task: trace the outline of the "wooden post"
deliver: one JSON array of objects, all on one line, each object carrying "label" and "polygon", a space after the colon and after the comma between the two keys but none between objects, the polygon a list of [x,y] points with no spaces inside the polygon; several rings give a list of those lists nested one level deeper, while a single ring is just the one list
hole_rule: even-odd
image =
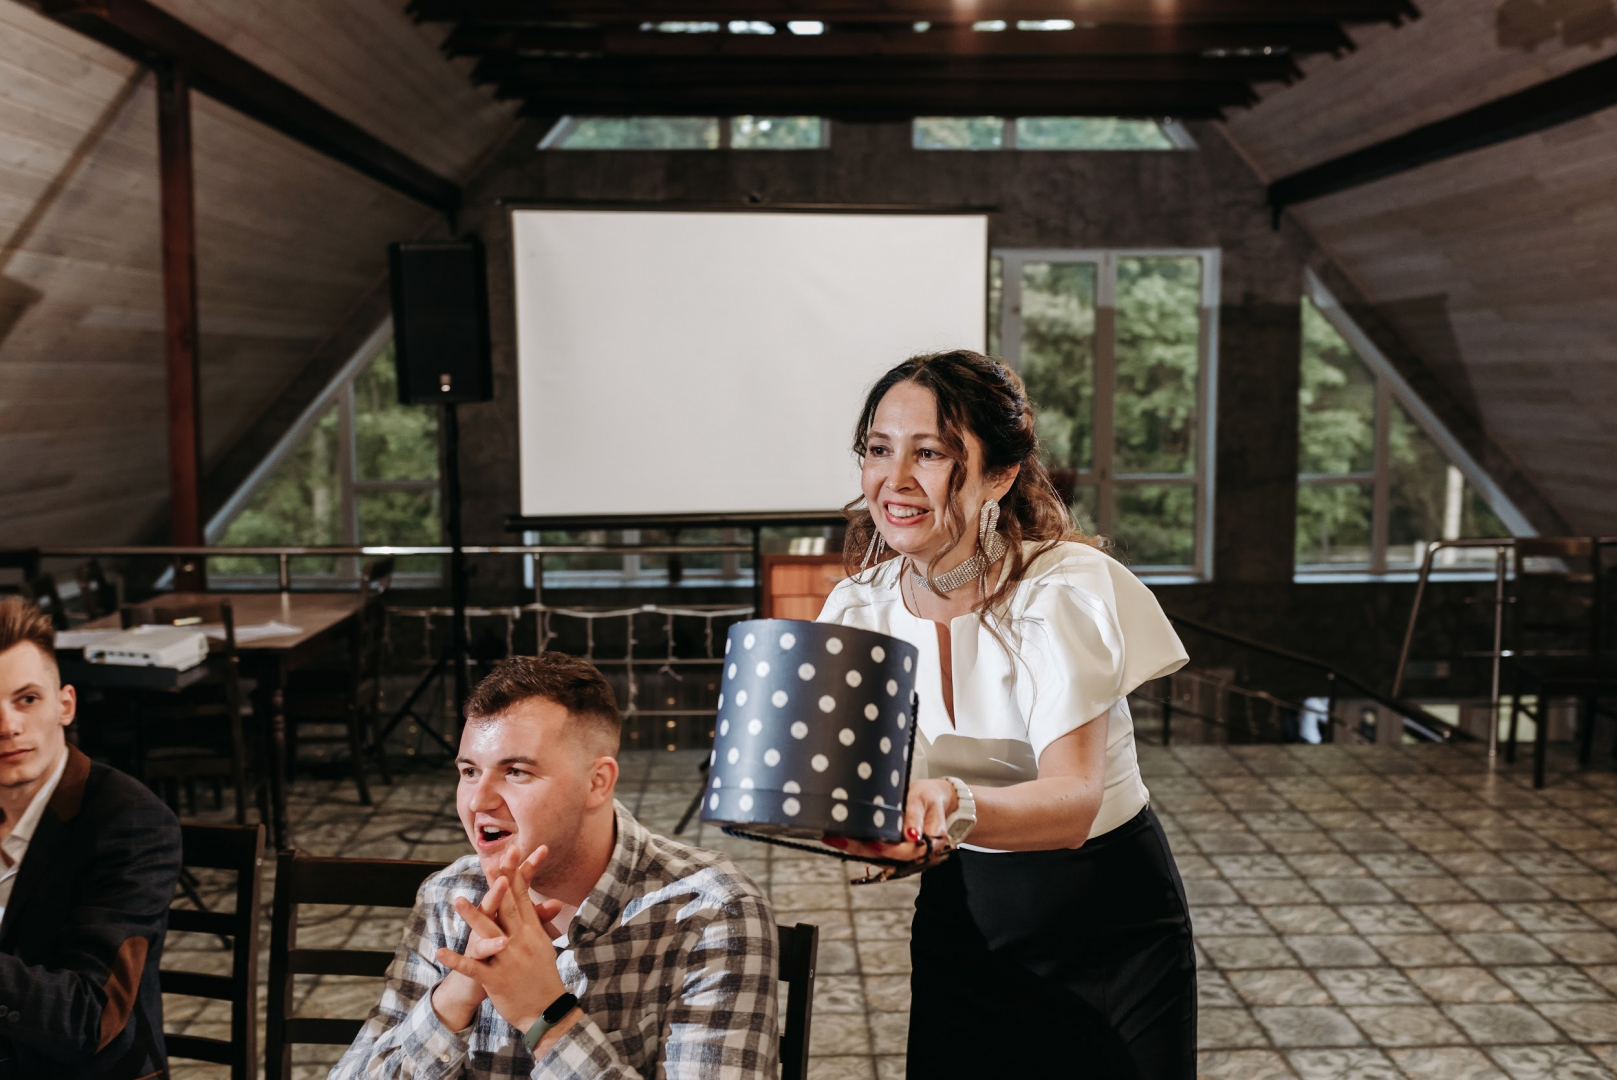
[{"label": "wooden post", "polygon": [[[172,543],[193,546],[204,543],[200,504],[200,479],[202,452],[196,274],[196,247],[193,162],[189,86],[183,70],[170,66],[158,72],[158,116],[165,329],[165,354],[169,448],[169,477]],[[197,557],[176,559],[176,591],[205,589],[205,563]]]}]

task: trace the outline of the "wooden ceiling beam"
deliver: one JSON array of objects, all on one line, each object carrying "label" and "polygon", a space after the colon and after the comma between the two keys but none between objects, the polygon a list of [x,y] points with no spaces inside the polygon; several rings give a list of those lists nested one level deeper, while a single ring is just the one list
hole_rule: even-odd
[{"label": "wooden ceiling beam", "polygon": [[475,82],[531,88],[621,86],[660,90],[691,85],[820,85],[850,81],[877,84],[900,82],[931,84],[965,81],[983,85],[1012,81],[1035,83],[1194,83],[1286,81],[1300,74],[1290,56],[1209,59],[1200,57],[957,58],[877,64],[867,60],[769,59],[662,59],[654,60],[519,58],[487,56],[477,64],[472,74]]},{"label": "wooden ceiling beam", "polygon": [[1504,142],[1617,106],[1617,57],[1610,57],[1547,80],[1539,84],[1294,173],[1270,183],[1267,198],[1276,217],[1287,206],[1343,191],[1456,155]]},{"label": "wooden ceiling beam", "polygon": [[[511,26],[534,26],[579,20],[636,21],[816,20],[836,23],[903,22],[908,21],[959,22],[962,8],[953,0],[883,0],[877,4],[850,0],[543,0],[411,0],[409,11],[421,21],[463,22]],[[1069,0],[975,0],[969,11],[972,20],[1024,20],[1073,19],[1088,24],[1178,25],[1268,22],[1283,23],[1394,23],[1419,16],[1410,0],[1176,0],[1170,4],[1146,0],[1090,0],[1078,5]]]},{"label": "wooden ceiling beam", "polygon": [[448,214],[459,206],[459,187],[271,74],[145,0],[24,0],[33,10],[144,64],[183,71],[191,87],[238,111],[416,201]]},{"label": "wooden ceiling beam", "polygon": [[537,87],[515,82],[499,86],[499,96],[524,100],[524,112],[578,115],[817,115],[836,119],[901,118],[923,115],[986,115],[1009,116],[1089,115],[1144,117],[1205,117],[1219,115],[1224,108],[1249,104],[1255,99],[1251,88],[1242,82],[1175,83],[914,81],[868,82],[848,81],[819,84],[754,84],[665,86],[655,89],[618,85],[597,86],[561,85]]},{"label": "wooden ceiling beam", "polygon": [[467,22],[455,26],[442,46],[450,56],[505,54],[625,58],[834,58],[935,59],[954,56],[1011,57],[1059,56],[1260,55],[1289,52],[1292,56],[1352,49],[1352,41],[1337,24],[1240,24],[1188,26],[1101,26],[1051,32],[976,32],[967,27],[945,27],[918,34],[910,28],[833,30],[818,35],[643,32],[632,26],[609,28],[539,28],[507,27]]}]

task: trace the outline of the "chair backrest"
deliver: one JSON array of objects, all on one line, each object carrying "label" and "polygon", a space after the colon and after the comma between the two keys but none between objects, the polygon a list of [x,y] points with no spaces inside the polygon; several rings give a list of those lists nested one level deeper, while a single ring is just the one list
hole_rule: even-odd
[{"label": "chair backrest", "polygon": [[232,959],[229,976],[164,969],[159,973],[163,994],[198,997],[231,1002],[230,1039],[182,1035],[165,1035],[168,1056],[230,1066],[232,1080],[255,1080],[257,1069],[258,930],[261,908],[262,869],[265,839],[263,826],[183,824],[183,867],[228,870],[236,872],[236,899],[234,912],[206,911],[193,908],[170,908],[169,930],[224,936],[231,939]]},{"label": "chair backrest", "polygon": [[384,598],[390,587],[396,561],[390,556],[372,561],[365,566],[361,591],[361,610],[355,622],[354,672],[356,687],[368,681],[374,684],[368,690],[370,707],[374,708],[380,687],[379,682],[387,614]]},{"label": "chair backrest", "polygon": [[210,600],[194,602],[127,604],[120,607],[120,622],[124,629],[145,625],[180,625],[218,624],[224,627],[224,642],[210,640],[210,651],[234,657],[237,651],[234,630],[233,608],[229,600]]},{"label": "chair backrest", "polygon": [[421,882],[446,864],[433,862],[309,857],[292,850],[279,852],[273,903],[266,1025],[266,1080],[288,1080],[291,1074],[291,1047],[296,1044],[350,1045],[363,1025],[362,1018],[313,1018],[291,1017],[295,977],[301,974],[382,977],[394,957],[394,950],[334,949],[306,949],[297,947],[297,911],[303,903],[411,909]]},{"label": "chair backrest", "polygon": [[[297,974],[383,977],[394,956],[394,950],[336,949],[301,949],[296,944],[298,906],[305,904],[412,908],[421,882],[447,864],[432,862],[310,857],[291,849],[278,855],[272,922],[266,1029],[266,1080],[288,1080],[291,1074],[291,1047],[296,1044],[350,1045],[364,1024],[361,1018],[306,1018],[290,1016]],[[779,1041],[783,1080],[806,1079],[819,927],[801,923],[779,927],[779,978],[788,985],[786,1022]]]},{"label": "chair backrest", "polygon": [[1511,651],[1515,656],[1596,656],[1601,650],[1603,590],[1600,543],[1594,537],[1564,537],[1526,537],[1515,540],[1515,579],[1512,598]]},{"label": "chair backrest", "polygon": [[788,985],[786,1020],[780,1039],[781,1080],[805,1080],[807,1075],[811,1020],[817,952],[818,927],[812,924],[799,923],[793,926],[778,925],[779,943],[779,978]]},{"label": "chair backrest", "polygon": [[69,617],[59,593],[55,577],[49,574],[40,574],[29,579],[26,584],[27,593],[35,605],[42,613],[50,618],[55,629],[60,630],[68,629],[70,625]]},{"label": "chair backrest", "polygon": [[77,569],[77,576],[80,592],[80,602],[87,619],[92,620],[111,614],[118,610],[118,600],[117,589],[108,577],[97,559],[92,558]]}]

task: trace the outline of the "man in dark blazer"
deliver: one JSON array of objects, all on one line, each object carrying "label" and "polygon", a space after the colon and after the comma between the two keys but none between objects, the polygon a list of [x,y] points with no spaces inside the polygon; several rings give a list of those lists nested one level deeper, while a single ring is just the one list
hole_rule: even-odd
[{"label": "man in dark blazer", "polygon": [[0,599],[0,900],[0,1078],[25,1080],[139,1080],[167,1075],[158,969],[169,907],[181,862],[181,836],[175,816],[144,785],[117,771],[91,761],[64,737],[77,709],[74,689],[60,684],[50,620],[28,603]]}]

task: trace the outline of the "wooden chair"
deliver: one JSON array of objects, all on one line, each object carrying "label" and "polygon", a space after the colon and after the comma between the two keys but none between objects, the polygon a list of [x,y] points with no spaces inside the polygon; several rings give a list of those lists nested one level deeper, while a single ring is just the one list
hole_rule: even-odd
[{"label": "wooden chair", "polygon": [[[121,625],[126,628],[144,625],[223,625],[224,641],[210,640],[208,662],[215,672],[199,684],[171,694],[156,692],[137,699],[135,753],[141,777],[164,793],[171,806],[178,806],[178,787],[184,785],[194,811],[196,779],[213,780],[217,802],[219,779],[229,776],[235,788],[237,825],[245,825],[248,793],[247,738],[232,607],[227,599],[186,604],[126,605],[120,609]],[[254,784],[263,814],[262,779]]]},{"label": "wooden chair", "polygon": [[[421,882],[446,864],[419,861],[317,858],[292,850],[279,853],[273,905],[266,1033],[266,1080],[290,1080],[291,1048],[294,1044],[350,1045],[363,1026],[363,1019],[291,1017],[295,976],[302,974],[382,977],[393,958],[393,950],[300,949],[296,946],[297,910],[303,904],[412,908]],[[817,946],[817,925],[779,926],[779,978],[788,985],[786,1023],[779,1042],[783,1080],[806,1080]]]},{"label": "wooden chair", "polygon": [[297,912],[302,904],[326,904],[410,909],[423,880],[446,864],[415,861],[307,857],[295,849],[279,852],[273,903],[266,1031],[266,1080],[290,1080],[292,1047],[297,1044],[349,1045],[363,1026],[363,1019],[292,1017],[293,995],[296,975],[338,975],[382,977],[393,958],[395,950],[309,949],[297,947]]},{"label": "wooden chair", "polygon": [[181,1034],[164,1034],[168,1056],[230,1066],[232,1080],[254,1080],[257,1070],[258,929],[261,910],[261,887],[265,838],[263,825],[232,826],[187,823],[182,825],[184,870],[200,868],[227,870],[236,872],[236,899],[234,912],[218,912],[188,908],[170,908],[168,930],[218,935],[230,940],[233,955],[229,976],[163,969],[159,974],[162,993],[231,1002],[231,1035],[228,1040]]},{"label": "wooden chair", "polygon": [[93,620],[113,613],[118,610],[119,602],[117,588],[107,576],[98,560],[92,558],[78,568],[76,575],[80,591],[79,600],[87,620]]},{"label": "wooden chair", "polygon": [[[286,702],[289,771],[297,763],[300,744],[347,744],[351,771],[363,805],[373,804],[364,770],[367,751],[375,754],[384,783],[391,783],[381,739],[381,660],[386,617],[384,598],[394,573],[395,560],[389,556],[366,565],[362,581],[362,607],[351,634],[347,652],[334,667],[301,667],[289,673]],[[299,730],[306,725],[341,726],[341,733],[304,735]]]},{"label": "wooden chair", "polygon": [[49,574],[39,574],[28,579],[26,583],[24,593],[44,615],[48,616],[56,630],[67,630],[72,622],[60,596],[55,577]]},{"label": "wooden chair", "polygon": [[799,923],[793,926],[779,926],[779,979],[787,984],[788,990],[785,1025],[780,1038],[781,1080],[805,1080],[807,1075],[812,1006],[817,955],[818,926],[811,924]]}]

